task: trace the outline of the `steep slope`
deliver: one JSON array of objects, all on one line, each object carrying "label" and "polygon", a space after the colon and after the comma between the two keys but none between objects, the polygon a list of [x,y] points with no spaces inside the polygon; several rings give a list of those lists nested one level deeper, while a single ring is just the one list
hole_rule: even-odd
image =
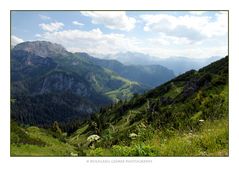
[{"label": "steep slope", "polygon": [[[114,101],[131,97],[135,93],[140,93],[144,91],[144,88],[139,83],[130,81],[110,71],[95,64],[80,59],[73,54],[67,51],[60,45],[42,41],[36,41],[34,42],[26,42],[16,45],[11,52],[11,98],[14,102],[11,107],[11,117],[21,123],[44,126],[51,125],[55,120],[63,122],[77,118],[81,119],[86,118],[101,107],[110,104]],[[122,93],[117,90],[124,89],[127,91]]]},{"label": "steep slope", "polygon": [[136,96],[130,100],[119,103],[104,109],[94,115],[89,122],[82,126],[71,139],[73,144],[81,142],[86,142],[86,138],[92,134],[98,134],[101,138],[101,142],[95,146],[102,151],[110,152],[114,155],[123,156],[137,155],[152,156],[158,155],[167,156],[173,155],[180,156],[228,156],[228,56],[197,71],[193,70],[187,72],[164,84],[142,95]]},{"label": "steep slope", "polygon": [[[100,115],[107,117],[111,122],[115,122],[121,119],[123,115],[132,109],[141,109],[143,113],[141,115],[146,115],[145,117],[149,118],[146,110],[153,111],[161,110],[165,108],[171,108],[171,112],[174,108],[175,112],[179,112],[178,105],[182,108],[182,111],[192,111],[192,113],[196,113],[200,109],[199,106],[205,101],[202,106],[215,101],[219,103],[223,102],[226,97],[221,97],[219,93],[223,93],[227,87],[228,83],[228,57],[225,58],[199,70],[198,72],[193,70],[185,73],[166,83],[162,85],[155,89],[151,90],[147,93],[143,95],[134,97],[129,101],[125,102],[121,105],[117,104],[115,105],[116,107],[101,114]],[[214,118],[213,115],[221,115],[215,112],[210,113],[205,114],[204,118]],[[169,122],[175,123],[172,116],[172,119],[167,119],[169,120],[164,124],[169,125]],[[159,112],[158,117],[162,117]],[[171,117],[167,113],[167,118]],[[175,115],[174,113],[170,112],[170,114]],[[137,115],[139,120],[141,117]],[[181,119],[186,121],[186,118]],[[205,110],[203,107],[201,110]],[[150,116],[152,114],[149,112]]]},{"label": "steep slope", "polygon": [[113,71],[119,75],[130,80],[138,82],[150,88],[152,88],[162,84],[171,79],[175,76],[172,70],[170,70],[163,66],[159,65],[124,65],[121,63],[115,60],[107,60],[95,58],[85,53],[76,53],[77,56],[82,59],[86,61],[91,62],[102,67],[109,69]]}]

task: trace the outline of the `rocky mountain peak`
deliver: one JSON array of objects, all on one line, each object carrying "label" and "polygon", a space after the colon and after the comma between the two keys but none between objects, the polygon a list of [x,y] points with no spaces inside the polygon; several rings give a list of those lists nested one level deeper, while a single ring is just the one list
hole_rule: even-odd
[{"label": "rocky mountain peak", "polygon": [[64,47],[59,44],[49,42],[45,41],[35,41],[31,42],[27,41],[29,42],[24,42],[19,44],[15,46],[13,50],[21,50],[29,52],[42,57],[55,57],[60,55],[61,56],[67,55],[69,53]]}]

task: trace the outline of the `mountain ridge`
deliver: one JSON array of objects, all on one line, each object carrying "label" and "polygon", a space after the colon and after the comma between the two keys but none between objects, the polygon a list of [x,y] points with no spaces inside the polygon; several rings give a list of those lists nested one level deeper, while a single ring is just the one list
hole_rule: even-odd
[{"label": "mountain ridge", "polygon": [[[102,107],[118,101],[130,98],[135,94],[139,94],[150,88],[139,82],[130,80],[105,67],[105,66],[97,64],[95,58],[89,56],[85,57],[76,53],[69,53],[65,48],[58,44],[44,41],[36,41],[34,42],[24,42],[17,45],[11,50],[11,99],[15,100],[15,104],[11,107],[12,111],[12,116],[15,120],[30,124],[48,126],[56,120],[64,123],[64,118],[70,119],[72,116],[72,119],[78,117],[82,120],[82,118],[87,118]],[[78,99],[72,107],[70,99]],[[46,125],[44,124],[44,120],[41,116],[41,113],[44,113]],[[29,105],[27,108],[24,99],[24,97]],[[49,100],[49,106],[44,102]],[[55,107],[54,109],[47,106]],[[57,109],[63,109],[60,111]]]},{"label": "mountain ridge", "polygon": [[[183,156],[198,155],[202,156],[219,155],[219,157],[223,150],[223,155],[228,155],[228,104],[229,100],[228,95],[228,56],[198,70],[193,70],[189,71],[169,81],[164,84],[141,95],[136,95],[128,101],[118,103],[104,109],[92,116],[90,120],[79,128],[71,137],[72,143],[85,143],[84,138],[92,134],[97,134],[102,138],[101,142],[95,145],[96,149],[101,149],[104,155],[109,151],[119,156],[135,156],[139,155],[146,156],[171,156]],[[211,134],[211,126],[215,127],[214,130],[223,132]],[[210,140],[209,143],[200,139]],[[178,142],[185,147],[181,148]],[[184,143],[189,141],[189,144]]]},{"label": "mountain ridge", "polygon": [[[102,108],[85,122],[77,123],[71,123],[72,132],[67,135],[65,126],[54,122],[53,126],[47,129],[43,129],[33,126],[20,126],[13,121],[11,125],[11,155],[15,156],[24,155],[39,155],[86,156],[228,156],[229,137],[228,133],[228,105],[229,101],[228,94],[228,65],[229,61],[228,56],[198,70],[191,70],[141,95],[135,94],[132,98],[109,105],[108,107]],[[100,139],[94,142],[89,141],[89,137],[97,136]],[[48,150],[48,152],[42,152],[41,149]],[[18,102],[13,101],[13,106]],[[77,99],[68,99],[71,101]],[[55,152],[60,149],[62,151]]]},{"label": "mountain ridge", "polygon": [[170,70],[163,66],[158,64],[150,65],[125,65],[116,60],[114,60],[106,59],[108,60],[96,58],[86,53],[74,53],[77,55],[82,59],[91,62],[95,64],[109,69],[113,71],[119,75],[130,80],[132,80],[140,83],[147,86],[147,87],[152,88],[161,84],[171,79],[175,76],[172,70]]},{"label": "mountain ridge", "polygon": [[147,54],[130,52],[126,52],[124,53],[120,53],[113,55],[103,56],[100,58],[111,59],[116,59],[122,63],[126,65],[147,65],[158,64],[166,67],[169,69],[173,70],[176,75],[178,75],[192,69],[196,70],[213,62],[214,61],[218,60],[222,57],[216,56],[215,56],[208,58],[206,58],[202,59],[198,58],[179,57],[174,56],[174,57],[163,58],[159,58],[148,55]]}]

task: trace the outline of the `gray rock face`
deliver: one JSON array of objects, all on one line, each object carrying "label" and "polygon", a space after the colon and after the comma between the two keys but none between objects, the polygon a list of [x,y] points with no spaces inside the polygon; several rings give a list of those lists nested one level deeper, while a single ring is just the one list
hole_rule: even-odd
[{"label": "gray rock face", "polygon": [[38,56],[44,57],[48,57],[63,56],[68,54],[68,53],[64,47],[58,44],[48,42],[44,41],[35,41],[33,42],[24,42],[19,44],[14,47],[14,50],[21,50],[32,53]]},{"label": "gray rock face", "polygon": [[86,97],[89,96],[90,92],[89,88],[86,87],[85,83],[81,82],[71,75],[67,75],[66,73],[56,72],[46,77],[40,82],[37,92],[41,93],[41,94],[45,93],[54,92],[71,92],[77,94],[77,95]]},{"label": "gray rock face", "polygon": [[86,103],[85,104],[81,103],[83,104],[79,104],[75,109],[78,111],[85,112],[83,113],[91,114],[97,110],[95,107]]}]

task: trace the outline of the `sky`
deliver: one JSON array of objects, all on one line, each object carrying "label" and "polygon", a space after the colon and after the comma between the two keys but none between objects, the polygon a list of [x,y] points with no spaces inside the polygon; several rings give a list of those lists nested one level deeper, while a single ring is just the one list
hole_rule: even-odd
[{"label": "sky", "polygon": [[13,46],[24,41],[31,41],[42,40],[60,44],[64,46],[68,51],[75,52],[85,52],[97,56],[110,55],[125,52],[135,52],[147,54],[159,58],[163,58],[180,56],[192,58],[208,58],[214,56],[224,56],[228,54],[228,11],[11,11],[11,43]]}]

